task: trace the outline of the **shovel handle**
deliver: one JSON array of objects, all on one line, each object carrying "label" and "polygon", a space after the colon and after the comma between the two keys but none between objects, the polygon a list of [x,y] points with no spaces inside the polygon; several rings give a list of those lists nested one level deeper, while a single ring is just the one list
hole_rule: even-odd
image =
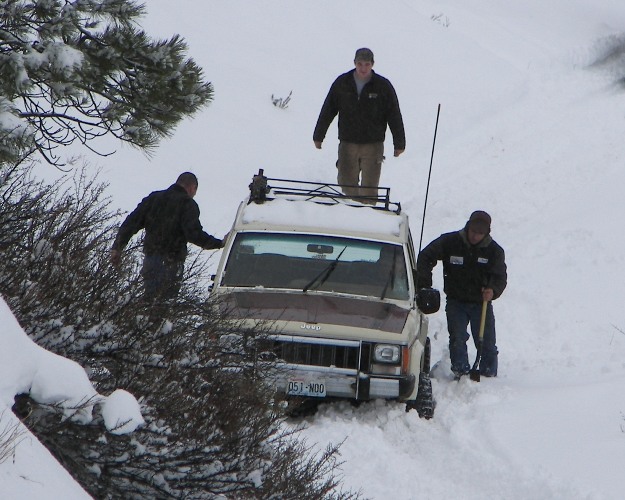
[{"label": "shovel handle", "polygon": [[478,336],[480,343],[483,339],[485,327],[486,314],[487,312],[488,301],[484,300],[482,304],[481,317],[480,321],[479,334]]},{"label": "shovel handle", "polygon": [[483,339],[485,327],[486,313],[487,311],[488,301],[484,300],[482,304],[481,316],[480,323],[478,339],[477,350],[477,354],[475,362],[472,369],[470,371],[470,379],[476,382],[480,382],[480,369],[479,367],[481,360]]}]

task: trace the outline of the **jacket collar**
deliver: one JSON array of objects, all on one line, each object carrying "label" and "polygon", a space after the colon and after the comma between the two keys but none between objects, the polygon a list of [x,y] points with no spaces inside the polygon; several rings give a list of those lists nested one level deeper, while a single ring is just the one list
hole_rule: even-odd
[{"label": "jacket collar", "polygon": [[466,227],[459,231],[460,236],[462,240],[467,247],[483,248],[487,247],[493,240],[489,233],[483,238],[481,242],[476,245],[471,245],[468,239],[467,235],[467,231]]},{"label": "jacket collar", "polygon": [[189,196],[185,188],[182,186],[178,184],[174,183],[166,190],[170,191],[174,191],[182,194],[183,193],[188,196]]}]

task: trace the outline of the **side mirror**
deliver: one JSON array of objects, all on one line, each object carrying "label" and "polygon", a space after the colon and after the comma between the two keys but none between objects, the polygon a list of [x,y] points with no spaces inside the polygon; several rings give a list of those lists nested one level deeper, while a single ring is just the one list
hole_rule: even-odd
[{"label": "side mirror", "polygon": [[440,308],[440,294],[439,290],[430,288],[423,288],[418,290],[417,297],[417,306],[419,310],[425,314],[431,314],[437,312]]}]

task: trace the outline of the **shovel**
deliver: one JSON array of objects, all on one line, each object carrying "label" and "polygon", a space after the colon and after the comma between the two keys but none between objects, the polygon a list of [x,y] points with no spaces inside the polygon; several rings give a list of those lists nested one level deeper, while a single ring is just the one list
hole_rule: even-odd
[{"label": "shovel", "polygon": [[488,301],[484,300],[482,306],[481,316],[480,323],[477,348],[477,354],[475,362],[470,372],[470,379],[476,382],[480,382],[480,367],[479,367],[481,359],[484,333],[486,316]]}]

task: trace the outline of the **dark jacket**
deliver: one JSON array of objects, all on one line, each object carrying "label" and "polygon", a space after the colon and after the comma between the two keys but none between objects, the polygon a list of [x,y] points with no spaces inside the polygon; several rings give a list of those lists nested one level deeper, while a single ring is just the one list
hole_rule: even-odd
[{"label": "dark jacket", "polygon": [[330,125],[338,112],[338,135],[340,141],[361,144],[384,142],[387,124],[391,129],[395,149],[405,149],[405,135],[402,117],[396,93],[390,81],[372,71],[372,78],[363,88],[359,98],[354,77],[354,69],[339,76],[333,83],[322,107],[313,135],[313,141],[323,141]]},{"label": "dark jacket", "polygon": [[117,236],[113,245],[113,249],[122,250],[134,234],[145,228],[144,251],[145,255],[160,255],[173,260],[184,261],[187,254],[187,241],[205,249],[221,248],[221,241],[204,232],[199,219],[200,211],[196,202],[191,198],[183,187],[178,184],[174,184],[167,189],[153,192],[141,201],[134,211],[130,213],[120,227]]},{"label": "dark jacket", "polygon": [[417,285],[419,289],[432,286],[432,271],[438,260],[443,261],[444,285],[444,291],[449,298],[467,302],[482,303],[482,288],[491,288],[494,293],[494,299],[498,298],[503,292],[507,284],[507,273],[504,250],[488,234],[478,245],[472,246],[467,239],[465,229],[444,234],[429,244],[420,252],[417,262]]}]

